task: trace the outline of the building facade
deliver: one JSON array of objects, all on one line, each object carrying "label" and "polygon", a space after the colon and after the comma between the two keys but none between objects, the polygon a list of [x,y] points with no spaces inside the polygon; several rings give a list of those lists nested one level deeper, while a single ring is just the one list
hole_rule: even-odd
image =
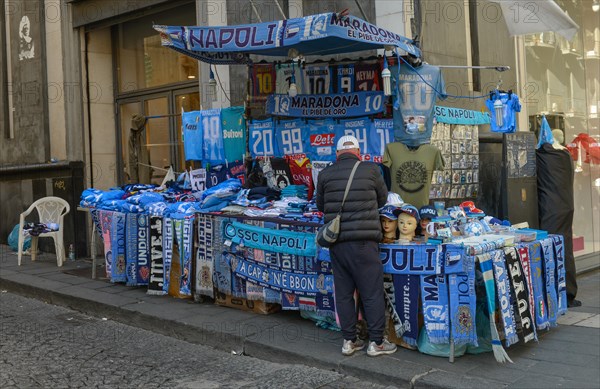
[{"label": "building facade", "polygon": [[[581,27],[574,41],[567,42],[554,33],[511,38],[499,5],[487,1],[457,0],[352,1],[348,0],[142,0],[0,0],[2,6],[0,38],[5,49],[0,54],[1,84],[0,95],[1,117],[0,166],[9,168],[51,161],[84,161],[85,170],[83,186],[103,189],[131,182],[160,182],[169,166],[180,172],[186,167],[183,155],[180,112],[185,111],[244,104],[247,93],[247,69],[243,66],[215,66],[213,71],[218,82],[216,95],[209,85],[209,66],[161,46],[160,38],[153,25],[229,25],[252,23],[348,9],[350,13],[405,36],[418,36],[425,61],[435,65],[510,66],[511,70],[501,73],[491,70],[448,68],[443,70],[448,94],[476,97],[498,87],[518,93],[523,104],[519,119],[519,131],[535,130],[535,119],[543,114],[556,119],[556,126],[564,132],[566,144],[582,133],[599,142],[598,121],[599,78],[598,71],[599,13],[593,10],[594,0],[560,0],[556,1]],[[589,254],[600,253],[599,215],[600,169],[592,160],[586,162],[585,150],[580,172],[576,173],[575,190],[576,196],[575,233],[580,243],[576,254],[589,265],[599,265]],[[45,186],[44,195],[54,193],[53,183],[28,183],[12,178],[2,182],[1,200],[11,211],[2,210],[2,242],[19,217],[13,211],[20,210],[40,196],[38,187]],[[483,110],[483,99],[448,98],[442,105],[479,110]],[[133,115],[144,115],[148,120],[141,136],[135,137],[131,131]],[[132,147],[143,150],[143,158],[132,161]]]}]

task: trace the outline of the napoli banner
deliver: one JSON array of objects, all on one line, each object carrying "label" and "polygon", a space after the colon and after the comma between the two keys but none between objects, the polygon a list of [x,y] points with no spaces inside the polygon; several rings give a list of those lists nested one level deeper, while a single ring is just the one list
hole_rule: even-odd
[{"label": "napoli banner", "polygon": [[437,122],[450,124],[473,125],[490,124],[490,117],[488,113],[464,109],[439,106],[435,106],[434,112]]},{"label": "napoli banner", "polygon": [[388,47],[397,47],[412,55],[419,57],[421,52],[410,39],[384,29],[353,16],[340,13],[324,13],[297,18],[253,24],[211,27],[189,26],[167,26],[155,25],[154,28],[160,33],[162,45],[205,62],[224,64],[228,63],[233,64],[247,63],[249,54],[288,57],[290,48],[296,49],[298,53],[305,56],[344,53]]},{"label": "napoli banner", "polygon": [[236,275],[251,282],[256,283],[262,286],[279,291],[290,293],[308,295],[314,295],[318,293],[325,294],[333,294],[333,276],[322,274],[310,274],[282,271],[273,269],[245,259],[241,257],[237,256],[237,266],[235,270]]},{"label": "napoli banner", "polygon": [[361,116],[379,113],[383,111],[384,107],[383,101],[384,101],[383,93],[379,91],[372,91],[368,92],[361,92],[338,94],[316,95],[298,95],[292,98],[286,94],[274,94],[268,96],[266,106],[266,112],[271,115],[280,116],[305,117],[328,117],[332,118],[337,117],[341,118]]},{"label": "napoli banner", "polygon": [[246,247],[259,249],[267,251],[305,256],[316,256],[316,251],[315,234],[265,228],[249,225],[237,222],[223,222],[223,231],[224,239],[237,244],[242,244]]}]

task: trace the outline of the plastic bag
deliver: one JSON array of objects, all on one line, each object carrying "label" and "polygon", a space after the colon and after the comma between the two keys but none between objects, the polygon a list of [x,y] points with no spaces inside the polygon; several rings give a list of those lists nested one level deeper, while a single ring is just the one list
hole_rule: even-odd
[{"label": "plastic bag", "polygon": [[[18,251],[19,233],[19,224],[16,224],[8,236],[8,244],[13,251]],[[31,237],[28,235],[24,237],[23,248],[23,252],[31,247]]]},{"label": "plastic bag", "polygon": [[[417,345],[420,352],[426,354],[441,357],[449,357],[450,353],[450,344],[434,344],[430,342],[425,328],[422,328],[419,334],[418,339]],[[459,357],[465,354],[467,347],[466,343],[459,345],[455,345],[454,354],[455,357]]]}]

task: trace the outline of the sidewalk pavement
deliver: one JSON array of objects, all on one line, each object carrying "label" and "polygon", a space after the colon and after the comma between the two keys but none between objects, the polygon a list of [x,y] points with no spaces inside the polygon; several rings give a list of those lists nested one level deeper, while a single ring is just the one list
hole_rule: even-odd
[{"label": "sidewalk pavement", "polygon": [[67,261],[62,268],[57,268],[54,254],[41,253],[33,263],[29,256],[24,257],[21,268],[17,264],[17,255],[6,246],[0,245],[0,289],[64,306],[83,312],[192,342],[208,345],[218,349],[277,362],[297,363],[335,371],[367,380],[400,387],[480,388],[484,387],[545,388],[557,387],[572,388],[600,388],[600,271],[579,276],[579,297],[583,303],[582,307],[569,310],[568,314],[560,318],[558,327],[539,333],[540,343],[531,342],[525,345],[514,345],[506,350],[514,364],[498,364],[491,353],[461,356],[450,364],[447,358],[434,357],[400,348],[395,354],[376,358],[367,357],[364,351],[347,358],[341,355],[342,338],[339,332],[320,329],[311,321],[302,319],[298,311],[285,311],[265,316],[208,303],[196,303],[167,296],[149,296],[143,287],[138,288],[91,279],[91,263],[87,260]]}]

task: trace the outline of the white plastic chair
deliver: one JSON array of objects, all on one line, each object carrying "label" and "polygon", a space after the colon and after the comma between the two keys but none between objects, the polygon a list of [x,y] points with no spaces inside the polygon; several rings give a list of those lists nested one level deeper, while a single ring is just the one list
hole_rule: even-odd
[{"label": "white plastic chair", "polygon": [[31,236],[31,259],[35,262],[38,245],[38,238],[43,237],[48,237],[53,238],[54,242],[57,260],[57,265],[61,267],[65,259],[65,253],[63,237],[64,225],[64,217],[70,210],[70,206],[68,202],[61,198],[49,196],[39,199],[32,204],[26,211],[20,214],[18,253],[18,265],[20,266],[21,262],[24,238],[23,231],[23,227],[25,223],[25,217],[29,215],[35,207],[39,216],[39,222],[45,224],[50,223],[54,223],[58,224],[58,230],[46,233],[42,233],[38,236]]}]

